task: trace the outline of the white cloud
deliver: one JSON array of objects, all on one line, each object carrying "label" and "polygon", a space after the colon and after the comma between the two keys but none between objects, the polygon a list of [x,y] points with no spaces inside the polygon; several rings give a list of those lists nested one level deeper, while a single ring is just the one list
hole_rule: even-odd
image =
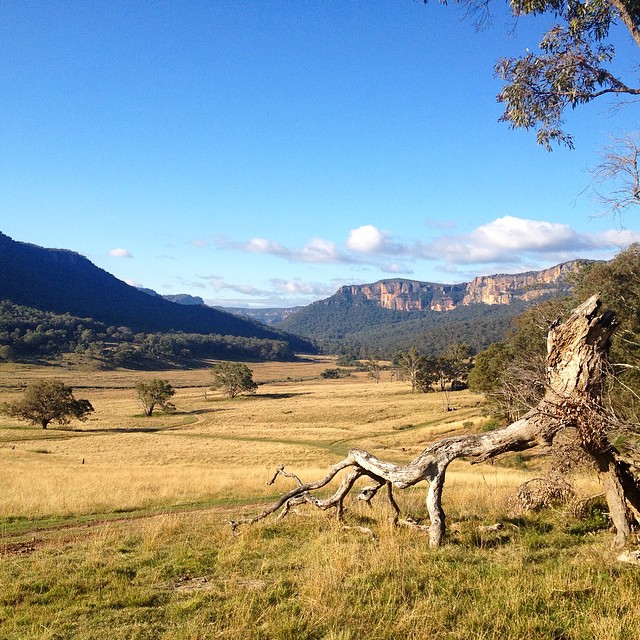
[{"label": "white cloud", "polygon": [[271,255],[295,262],[322,263],[347,263],[352,261],[349,256],[341,253],[333,242],[319,238],[313,238],[300,249],[286,247],[274,241],[258,237],[253,238],[246,242],[233,242],[224,237],[216,237],[216,244],[219,249],[234,249],[247,252]]},{"label": "white cloud", "polygon": [[109,250],[107,255],[111,257],[123,258],[132,258],[133,256],[129,250],[122,248],[115,248],[110,250]]},{"label": "white cloud", "polygon": [[601,232],[598,236],[603,246],[608,244],[611,248],[620,249],[628,246],[634,243],[640,242],[640,233],[626,229],[610,229]]},{"label": "white cloud", "polygon": [[487,264],[501,265],[508,270],[527,264],[532,268],[537,268],[542,263],[556,263],[580,257],[594,258],[640,240],[640,232],[608,230],[594,233],[579,232],[566,224],[508,216],[504,216],[481,226],[466,235],[444,237],[430,243],[429,248],[448,261],[448,271],[456,270],[452,265]]},{"label": "white cloud", "polygon": [[287,250],[281,245],[268,239],[260,238],[253,238],[242,246],[247,251],[255,253],[263,253],[275,255],[287,254]]},{"label": "white cloud", "polygon": [[511,216],[505,216],[479,227],[469,235],[470,242],[477,246],[497,250],[520,251],[546,251],[571,248],[584,244],[580,234],[566,224],[524,219]]},{"label": "white cloud", "polygon": [[[334,263],[346,261],[346,257],[339,253],[334,243],[319,238],[315,238],[308,242],[299,253],[299,259],[305,262],[330,263]],[[296,255],[294,251],[294,260]]]},{"label": "white cloud", "polygon": [[[216,276],[207,276],[207,279],[216,291],[216,299],[206,299],[207,304],[215,306],[232,307],[241,307],[246,306],[257,307],[288,307],[308,305],[316,300],[332,295],[345,282],[334,280],[328,283],[312,282],[305,282],[299,279],[288,280],[275,278],[269,282],[269,286],[262,290],[251,286],[228,282],[224,278]],[[241,296],[224,295],[228,292],[233,292]]]},{"label": "white cloud", "polygon": [[251,285],[240,284],[227,282],[223,277],[212,275],[205,278],[216,291],[221,291],[228,290],[247,295],[262,295],[267,292],[261,290]]},{"label": "white cloud", "polygon": [[[221,249],[237,250],[274,256],[293,262],[348,265],[374,268],[382,272],[398,274],[412,274],[418,261],[433,262],[437,270],[451,274],[460,273],[460,268],[464,266],[465,275],[475,270],[472,264],[495,273],[541,268],[576,258],[609,258],[619,249],[633,242],[640,242],[640,233],[626,230],[609,230],[592,233],[580,232],[565,223],[521,218],[513,216],[504,216],[481,225],[467,234],[451,233],[429,239],[407,241],[395,237],[371,224],[359,226],[350,231],[343,247],[323,238],[312,238],[301,248],[287,247],[273,240],[257,237],[244,242],[233,242],[224,237],[216,237],[216,246]],[[452,224],[439,222],[439,228],[451,228]],[[297,285],[291,280],[291,292]],[[306,295],[299,289],[296,294]]]},{"label": "white cloud", "polygon": [[347,248],[360,253],[373,253],[378,251],[383,248],[386,235],[373,225],[364,225],[350,231],[346,244]]}]

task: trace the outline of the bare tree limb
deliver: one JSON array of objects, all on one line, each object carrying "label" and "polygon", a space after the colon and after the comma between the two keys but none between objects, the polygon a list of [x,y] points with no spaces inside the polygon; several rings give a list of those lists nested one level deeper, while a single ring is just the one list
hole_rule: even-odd
[{"label": "bare tree limb", "polygon": [[[404,489],[424,481],[429,483],[426,505],[430,520],[428,529],[430,547],[440,546],[445,532],[445,514],[442,508],[442,494],[448,465],[455,459],[463,456],[477,463],[509,451],[521,451],[540,446],[549,446],[557,433],[565,427],[577,428],[581,445],[595,461],[602,479],[616,531],[615,545],[621,547],[631,531],[626,511],[629,477],[619,463],[602,427],[599,409],[611,337],[617,326],[612,312],[599,313],[600,299],[597,294],[575,309],[565,323],[553,325],[549,331],[547,341],[547,390],[545,396],[535,408],[505,428],[485,433],[449,437],[432,443],[414,460],[403,466],[381,460],[371,453],[359,448],[351,449],[346,458],[333,466],[325,477],[313,483],[300,483],[259,515],[234,520],[231,524],[234,531],[242,524],[252,524],[283,508],[286,512],[292,504],[309,503],[321,509],[336,508],[338,517],[342,517],[343,502],[359,477],[373,478],[374,484],[361,489],[359,499],[369,503],[386,484],[391,507],[394,511],[393,522],[397,524],[407,523],[399,518],[400,510],[393,496],[392,488]],[[313,497],[312,492],[324,487],[345,468],[350,470],[334,494],[324,499]],[[631,497],[640,504],[640,492]],[[283,468],[275,474],[286,475]]]}]

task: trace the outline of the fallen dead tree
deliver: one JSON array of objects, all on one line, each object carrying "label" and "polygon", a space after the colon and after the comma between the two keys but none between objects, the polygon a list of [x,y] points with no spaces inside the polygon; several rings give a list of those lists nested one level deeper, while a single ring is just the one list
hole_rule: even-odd
[{"label": "fallen dead tree", "polygon": [[[281,474],[295,479],[296,486],[258,515],[238,519],[230,523],[234,531],[241,525],[254,523],[280,511],[279,520],[297,505],[308,503],[321,509],[335,508],[338,519],[343,517],[345,499],[358,479],[364,477],[373,483],[361,490],[358,499],[369,502],[384,488],[394,513],[394,523],[428,529],[430,547],[440,546],[445,532],[445,516],[442,506],[442,495],[447,467],[454,459],[465,456],[472,463],[482,462],[506,452],[522,451],[538,447],[548,447],[561,429],[573,427],[579,435],[579,444],[594,462],[603,485],[612,521],[616,531],[614,546],[622,547],[631,530],[631,517],[628,506],[636,513],[640,513],[640,490],[628,467],[617,456],[607,437],[607,419],[600,405],[611,337],[616,327],[614,314],[608,311],[600,314],[600,298],[595,295],[574,310],[564,324],[556,323],[550,328],[547,339],[547,384],[545,397],[522,418],[502,429],[486,433],[450,437],[432,443],[414,460],[403,466],[383,461],[365,450],[355,448],[350,450],[346,458],[332,466],[326,476],[316,481],[305,483],[282,467],[278,469],[271,483]],[[424,482],[430,484],[425,501],[431,524],[427,527],[400,517],[400,510],[394,498],[393,488],[402,489]],[[313,493],[326,486],[341,472],[345,474],[337,490],[330,496],[322,499]]]}]

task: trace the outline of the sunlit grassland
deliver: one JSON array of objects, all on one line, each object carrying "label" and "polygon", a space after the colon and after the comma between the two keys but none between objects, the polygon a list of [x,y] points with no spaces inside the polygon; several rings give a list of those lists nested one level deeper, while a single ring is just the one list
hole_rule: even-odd
[{"label": "sunlit grassland", "polygon": [[[523,455],[479,465],[457,460],[448,471],[444,499],[450,530],[445,547],[430,551],[423,533],[390,527],[390,510],[381,495],[372,508],[350,500],[346,523],[369,527],[376,538],[354,529],[344,530],[331,513],[303,509],[280,522],[269,519],[232,536],[227,519],[260,510],[261,504],[293,486],[287,478],[265,485],[280,463],[306,480],[318,479],[353,446],[364,447],[384,459],[405,463],[415,457],[429,441],[447,435],[478,431],[486,421],[480,396],[465,391],[452,394],[453,411],[444,411],[441,394],[411,394],[407,384],[384,379],[378,385],[363,373],[335,381],[318,378],[333,361],[322,359],[309,362],[252,365],[259,393],[230,400],[206,389],[211,376],[207,370],[148,372],[82,372],[52,368],[0,366],[0,402],[17,398],[24,382],[48,376],[61,378],[76,388],[76,396],[89,399],[96,411],[87,422],[43,430],[0,416],[0,638],[298,639],[309,638],[339,640],[409,638],[640,638],[640,571],[615,563],[607,531],[594,532],[562,508],[532,515],[513,512],[510,501],[516,486],[540,473],[540,463]],[[176,414],[143,418],[133,388],[137,380],[154,376],[168,379],[176,388]],[[395,493],[403,511],[424,520],[426,486]],[[587,476],[577,483],[583,496],[601,491]],[[479,524],[504,523],[500,532],[481,533]],[[15,553],[17,546],[34,540],[29,553]]]},{"label": "sunlit grassland", "polygon": [[[363,446],[390,460],[408,461],[431,439],[482,423],[480,397],[464,392],[455,395],[456,411],[443,412],[440,394],[411,394],[406,384],[386,381],[377,384],[362,374],[339,380],[309,379],[283,382],[316,376],[325,363],[253,364],[256,380],[278,380],[261,384],[257,394],[229,400],[205,387],[210,375],[207,370],[159,374],[178,385],[181,373],[203,385],[178,387],[174,402],[179,410],[171,416],[158,411],[150,418],[142,417],[133,388],[137,380],[150,374],[126,371],[80,376],[76,396],[88,398],[96,410],[87,422],[43,430],[0,417],[0,481],[7,490],[0,495],[0,517],[37,517],[139,509],[172,504],[273,495],[274,490],[264,484],[279,463],[307,478],[321,473],[354,446]],[[20,386],[7,367],[0,374],[0,401],[20,397]],[[31,379],[51,373],[45,369],[30,369]]]}]

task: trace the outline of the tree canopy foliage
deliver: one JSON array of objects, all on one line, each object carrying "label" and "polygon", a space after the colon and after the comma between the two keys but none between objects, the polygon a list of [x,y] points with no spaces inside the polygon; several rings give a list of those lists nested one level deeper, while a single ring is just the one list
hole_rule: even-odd
[{"label": "tree canopy foliage", "polygon": [[247,365],[237,362],[222,362],[212,366],[212,372],[213,378],[212,389],[220,389],[228,398],[233,398],[242,393],[254,393],[257,388],[257,384],[253,381],[253,372]]},{"label": "tree canopy foliage", "polygon": [[0,411],[10,416],[25,420],[46,430],[50,423],[54,422],[63,425],[70,423],[72,419],[85,420],[94,410],[90,402],[85,399],[76,399],[73,395],[71,387],[58,380],[42,380],[28,385],[23,396],[20,400],[10,403],[1,403]]},{"label": "tree canopy foliage", "polygon": [[[510,0],[509,5],[514,16],[550,14],[555,22],[542,37],[538,51],[527,50],[521,57],[502,58],[495,66],[496,75],[506,82],[497,100],[505,106],[501,119],[514,127],[536,130],[538,143],[550,151],[554,143],[573,147],[573,137],[563,129],[565,111],[590,102],[604,95],[611,95],[619,97],[640,95],[640,87],[631,85],[613,65],[616,51],[610,40],[610,31],[618,23],[625,27],[635,44],[640,47],[640,3],[636,0]],[[462,0],[480,23],[489,16],[490,0]]]},{"label": "tree canopy foliage", "polygon": [[169,400],[175,393],[175,391],[171,384],[166,380],[156,378],[149,380],[141,380],[136,386],[137,395],[145,416],[150,417],[155,407],[157,406],[166,413],[173,413],[176,408]]},{"label": "tree canopy foliage", "polygon": [[425,377],[420,375],[425,368],[427,360],[425,356],[418,351],[414,346],[409,349],[401,353],[398,358],[398,365],[401,371],[409,382],[413,393],[424,388],[423,382]]},{"label": "tree canopy foliage", "polygon": [[510,305],[495,305],[477,304],[459,307],[451,311],[398,311],[381,308],[373,302],[356,306],[344,301],[325,301],[310,305],[293,314],[280,324],[285,329],[313,339],[324,353],[348,354],[352,360],[367,359],[371,353],[375,353],[381,358],[391,360],[397,353],[406,349],[408,345],[415,346],[422,354],[435,356],[445,352],[451,343],[467,343],[475,351],[480,351],[492,343],[504,339],[511,326],[512,319],[526,308],[526,304],[518,301]]},{"label": "tree canopy foliage", "polygon": [[72,353],[90,358],[101,366],[107,368],[119,366],[134,367],[186,365],[198,358],[250,358],[256,360],[291,360],[295,357],[286,341],[214,334],[195,334],[179,332],[157,333],[134,333],[129,327],[108,325],[89,318],[80,318],[67,313],[59,314],[18,305],[5,300],[0,300],[0,361],[19,361],[37,358],[49,359]]},{"label": "tree canopy foliage", "polygon": [[467,377],[471,364],[472,351],[469,346],[463,343],[453,343],[439,356],[426,356],[413,346],[397,355],[396,361],[402,377],[410,382],[412,393],[419,391],[428,392],[433,390],[433,385],[437,385],[441,391],[448,391],[453,389],[466,387]]}]

